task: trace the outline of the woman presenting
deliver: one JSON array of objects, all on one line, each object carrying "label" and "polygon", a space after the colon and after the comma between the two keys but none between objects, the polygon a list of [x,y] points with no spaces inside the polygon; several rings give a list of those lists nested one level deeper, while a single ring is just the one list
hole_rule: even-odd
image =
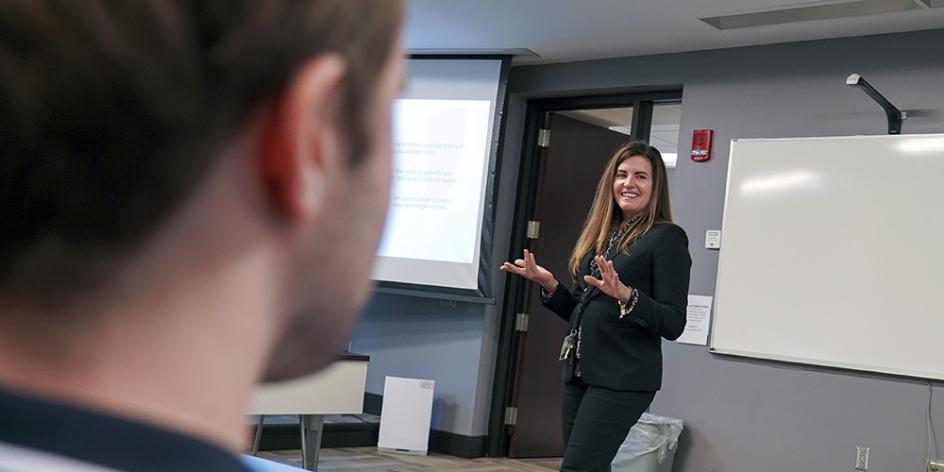
[{"label": "woman presenting", "polygon": [[681,335],[686,323],[686,311],[691,262],[685,231],[672,223],[666,167],[658,150],[641,141],[633,141],[619,148],[610,160],[600,179],[589,215],[570,258],[569,268],[574,287],[569,291],[547,270],[536,263],[534,255],[525,250],[522,259],[502,264],[501,270],[522,276],[540,285],[543,304],[569,323],[569,333],[563,340],[560,358],[564,363],[562,417],[565,452],[560,471],[573,472],[609,471],[611,462],[630,429],[648,407],[661,386],[662,374],[661,338],[675,340]]}]

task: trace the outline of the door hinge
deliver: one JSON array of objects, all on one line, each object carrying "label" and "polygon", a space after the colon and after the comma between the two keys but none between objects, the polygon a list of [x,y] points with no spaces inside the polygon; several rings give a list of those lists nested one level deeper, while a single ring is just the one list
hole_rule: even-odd
[{"label": "door hinge", "polygon": [[550,141],[550,136],[551,132],[550,129],[539,129],[538,134],[538,146],[544,148],[549,147]]},{"label": "door hinge", "polygon": [[540,222],[532,220],[529,220],[527,226],[527,238],[535,240],[538,239],[540,231]]},{"label": "door hinge", "polygon": [[518,409],[515,407],[506,407],[505,412],[504,424],[508,426],[515,426],[517,423]]},{"label": "door hinge", "polygon": [[515,330],[517,332],[527,332],[528,328],[529,316],[527,313],[518,313],[516,317]]}]

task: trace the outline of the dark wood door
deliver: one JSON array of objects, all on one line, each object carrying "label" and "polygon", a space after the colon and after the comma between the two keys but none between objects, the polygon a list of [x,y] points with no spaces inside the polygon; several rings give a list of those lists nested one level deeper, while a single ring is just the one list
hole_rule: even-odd
[{"label": "dark wood door", "polygon": [[[544,154],[535,215],[540,224],[539,238],[530,245],[537,262],[552,271],[566,287],[571,287],[571,278],[567,269],[568,260],[592,202],[599,177],[611,155],[622,144],[630,140],[629,136],[552,112],[549,117],[550,145]],[[561,367],[558,357],[562,339],[566,334],[567,324],[540,304],[537,287],[532,287],[526,294],[529,317],[528,330],[520,339],[514,405],[518,407],[517,425],[512,429],[509,446],[509,457],[558,457],[563,455],[561,432]]]}]

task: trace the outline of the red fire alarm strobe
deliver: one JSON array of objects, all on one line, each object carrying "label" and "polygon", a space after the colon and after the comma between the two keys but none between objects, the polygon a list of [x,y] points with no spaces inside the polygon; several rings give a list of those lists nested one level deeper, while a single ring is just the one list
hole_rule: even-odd
[{"label": "red fire alarm strobe", "polygon": [[690,154],[692,160],[698,162],[702,162],[710,160],[711,156],[711,147],[713,132],[711,129],[698,129],[693,130],[692,143]]}]

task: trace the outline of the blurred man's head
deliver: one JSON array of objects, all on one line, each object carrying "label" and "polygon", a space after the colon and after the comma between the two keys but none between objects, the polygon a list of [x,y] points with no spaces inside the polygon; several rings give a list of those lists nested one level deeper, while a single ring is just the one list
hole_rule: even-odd
[{"label": "blurred man's head", "polygon": [[[275,341],[268,378],[282,378],[307,372],[325,365],[341,345],[369,291],[369,272],[387,208],[390,166],[390,104],[401,86],[403,61],[398,48],[401,2],[365,0],[145,0],[137,1],[4,2],[0,8],[0,314],[43,335],[54,329],[82,336],[75,328],[118,316],[135,322],[135,297],[144,293],[158,301],[178,284],[234,276],[228,265],[272,269],[260,291],[269,290],[276,303],[260,302],[281,341]],[[203,316],[196,301],[186,300],[195,309],[189,316]],[[201,293],[190,296],[198,300],[224,294]],[[118,315],[108,306],[132,308]],[[192,281],[180,276],[200,274]]]}]

